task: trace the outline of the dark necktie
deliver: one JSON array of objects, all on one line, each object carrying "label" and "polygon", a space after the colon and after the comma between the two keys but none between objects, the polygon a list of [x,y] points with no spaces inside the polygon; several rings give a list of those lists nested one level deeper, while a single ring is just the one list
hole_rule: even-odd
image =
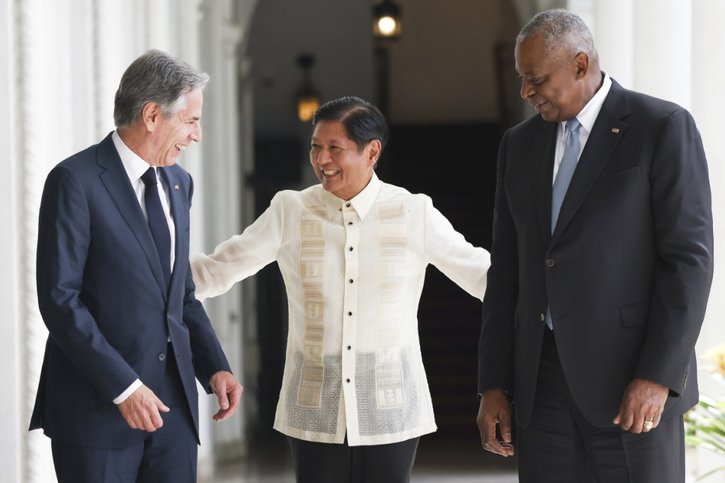
[{"label": "dark necktie", "polygon": [[170,261],[171,247],[169,230],[165,215],[161,205],[159,193],[157,186],[158,182],[155,170],[152,166],[144,174],[141,178],[145,185],[145,203],[149,227],[158,253],[162,271],[166,285],[168,288],[170,277]]},{"label": "dark necktie", "polygon": [[[551,225],[551,232],[553,232],[557,222],[561,206],[576,167],[579,154],[580,146],[578,131],[581,125],[575,117],[567,121],[566,126],[567,136],[565,140],[565,148],[554,183],[552,190]],[[553,323],[549,309],[547,308],[545,322],[548,327],[553,330]]]}]

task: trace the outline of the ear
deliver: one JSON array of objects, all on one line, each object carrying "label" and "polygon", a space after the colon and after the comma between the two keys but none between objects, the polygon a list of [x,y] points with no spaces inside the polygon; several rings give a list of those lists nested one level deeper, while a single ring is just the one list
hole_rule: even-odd
[{"label": "ear", "polygon": [[588,54],[581,52],[575,56],[574,61],[576,69],[576,75],[577,79],[585,78],[588,72],[589,62]]},{"label": "ear", "polygon": [[377,162],[381,152],[382,148],[382,144],[379,139],[374,139],[368,143],[368,154],[371,165],[375,165]]},{"label": "ear", "polygon": [[145,104],[142,109],[141,113],[141,117],[142,121],[148,132],[153,132],[157,124],[159,117],[161,113],[159,106],[154,102],[150,101]]}]

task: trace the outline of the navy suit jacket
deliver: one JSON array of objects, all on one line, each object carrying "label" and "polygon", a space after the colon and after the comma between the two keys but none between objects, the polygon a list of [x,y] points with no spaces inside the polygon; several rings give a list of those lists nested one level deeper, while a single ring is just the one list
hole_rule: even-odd
[{"label": "navy suit jacket", "polygon": [[501,387],[513,396],[519,425],[528,425],[534,400],[545,313],[550,306],[559,356],[574,402],[592,425],[609,426],[617,413],[625,389],[634,377],[652,380],[671,389],[663,417],[682,413],[698,401],[694,347],[702,324],[713,272],[713,245],[711,199],[706,160],[698,130],[689,113],[677,105],[627,90],[614,82],[588,138],[562,206],[554,234],[550,233],[552,177],[557,125],[535,116],[506,132],[499,150],[492,251],[479,349],[479,392]]},{"label": "navy suit jacket", "polygon": [[187,400],[198,431],[198,403],[195,376],[209,392],[209,379],[218,370],[231,370],[204,310],[194,295],[194,286],[189,265],[189,211],[193,189],[192,178],[179,166],[164,168],[176,233],[175,261],[168,292],[165,287],[159,258],[146,220],[110,135],[101,142],[61,162],[47,176],[40,209],[37,257],[37,287],[40,312],[49,331],[35,407],[29,429],[43,428],[48,437],[70,444],[101,447],[126,447],[145,437],[146,433],[129,428],[113,401],[137,378],[158,395],[166,363],[167,340],[170,336]]}]

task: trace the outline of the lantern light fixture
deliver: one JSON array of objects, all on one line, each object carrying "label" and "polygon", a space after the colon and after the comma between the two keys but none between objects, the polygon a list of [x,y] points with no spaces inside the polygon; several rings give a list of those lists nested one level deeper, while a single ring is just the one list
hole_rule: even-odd
[{"label": "lantern light fixture", "polygon": [[320,97],[316,90],[313,86],[310,77],[310,70],[315,62],[314,56],[310,54],[305,53],[298,55],[296,60],[297,64],[301,68],[303,76],[303,80],[300,88],[297,93],[296,99],[297,105],[297,114],[300,121],[305,122],[310,122],[314,114],[320,105]]},{"label": "lantern light fixture", "polygon": [[396,39],[400,37],[402,31],[401,14],[401,7],[393,0],[383,0],[373,7],[373,33],[376,38],[383,39]]}]

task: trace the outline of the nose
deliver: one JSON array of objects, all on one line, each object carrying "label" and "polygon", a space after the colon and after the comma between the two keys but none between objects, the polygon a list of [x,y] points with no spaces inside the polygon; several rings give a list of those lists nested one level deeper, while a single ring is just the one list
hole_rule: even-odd
[{"label": "nose", "polygon": [[201,142],[202,138],[202,128],[200,123],[196,123],[190,134],[190,139],[195,142]]},{"label": "nose", "polygon": [[524,99],[526,99],[533,95],[535,91],[532,85],[524,79],[521,80],[520,96]]},{"label": "nose", "polygon": [[310,155],[312,159],[316,164],[321,165],[325,165],[331,161],[331,154],[329,150],[325,148],[321,148],[317,153],[311,151]]}]

